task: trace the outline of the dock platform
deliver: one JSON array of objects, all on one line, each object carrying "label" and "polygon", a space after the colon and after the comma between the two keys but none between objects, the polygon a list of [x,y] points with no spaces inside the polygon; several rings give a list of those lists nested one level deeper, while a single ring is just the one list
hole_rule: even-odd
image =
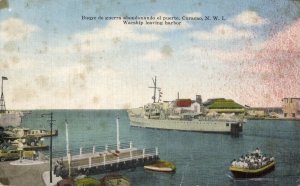
[{"label": "dock platform", "polygon": [[111,148],[116,146],[115,145],[105,146],[103,151],[97,151],[97,147],[93,146],[90,152],[83,153],[84,149],[80,148],[79,150],[79,154],[69,154],[69,156],[64,156],[60,158],[56,158],[54,162],[56,162],[54,168],[54,172],[57,176],[66,177],[70,175],[74,175],[85,174],[85,175],[96,174],[134,168],[142,166],[151,164],[159,160],[158,148],[140,149],[133,147],[130,141],[129,146],[121,148],[121,146],[118,150]]}]

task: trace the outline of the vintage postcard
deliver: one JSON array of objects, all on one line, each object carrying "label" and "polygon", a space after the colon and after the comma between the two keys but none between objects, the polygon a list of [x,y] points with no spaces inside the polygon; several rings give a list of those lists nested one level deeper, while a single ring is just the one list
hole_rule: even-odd
[{"label": "vintage postcard", "polygon": [[39,185],[113,185],[153,186],[252,185],[300,185],[300,137],[300,18],[300,0],[246,0],[242,1],[198,0],[177,1],[167,0],[74,0],[0,0],[0,72],[1,84],[0,115],[0,185],[24,186]]}]

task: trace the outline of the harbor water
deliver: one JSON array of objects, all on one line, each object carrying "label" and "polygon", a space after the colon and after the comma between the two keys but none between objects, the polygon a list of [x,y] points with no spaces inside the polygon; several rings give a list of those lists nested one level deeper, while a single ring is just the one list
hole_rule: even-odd
[{"label": "harbor water", "polygon": [[[249,120],[244,126],[242,135],[238,138],[234,138],[229,135],[192,132],[183,132],[171,130],[164,130],[130,127],[128,116],[126,110],[53,110],[54,121],[53,129],[58,129],[58,136],[53,137],[53,156],[57,157],[62,155],[66,156],[65,122],[68,121],[70,149],[75,153],[80,147],[87,148],[92,148],[93,145],[100,146],[107,144],[116,144],[116,116],[119,115],[120,135],[120,139],[121,143],[133,142],[133,146],[140,148],[147,148],[158,147],[160,158],[175,163],[177,168],[176,172],[171,174],[145,171],[142,167],[131,170],[125,170],[118,173],[128,177],[134,186],[163,186],[176,185],[180,186],[225,185],[300,185],[300,121],[272,120]],[[256,149],[258,146],[263,153],[270,154],[274,156],[276,160],[276,167],[274,171],[262,177],[253,179],[234,179],[229,170],[230,163],[233,159],[238,158],[243,154]],[[50,129],[48,121],[50,118],[41,117],[41,114],[52,112],[49,110],[37,110],[23,117],[22,126],[34,129]],[[103,175],[94,175],[92,176],[100,179]],[[45,143],[49,144],[49,138],[45,138]]]}]

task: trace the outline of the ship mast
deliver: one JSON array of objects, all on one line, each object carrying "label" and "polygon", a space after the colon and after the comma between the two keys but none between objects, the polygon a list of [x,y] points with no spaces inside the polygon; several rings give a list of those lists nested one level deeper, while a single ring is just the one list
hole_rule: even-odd
[{"label": "ship mast", "polygon": [[0,107],[0,113],[5,113],[6,109],[4,97],[3,90],[3,80],[8,80],[8,78],[3,76],[2,77],[1,92]]},{"label": "ship mast", "polygon": [[161,101],[161,99],[160,99],[162,96],[161,88],[159,87],[157,87],[156,75],[154,79],[152,77],[153,85],[155,86],[151,87],[147,87],[149,88],[153,88],[154,90],[154,94],[152,98],[153,99],[153,103],[156,103],[156,90],[160,91],[159,92],[159,97],[157,102]]}]

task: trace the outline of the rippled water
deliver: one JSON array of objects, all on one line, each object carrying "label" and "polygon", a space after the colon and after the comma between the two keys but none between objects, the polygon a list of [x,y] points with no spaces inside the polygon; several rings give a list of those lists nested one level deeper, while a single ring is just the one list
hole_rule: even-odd
[{"label": "rippled water", "polygon": [[[119,114],[120,120],[120,136],[121,142],[127,142],[132,141],[135,147],[144,148],[158,147],[161,159],[170,161],[175,163],[177,167],[176,173],[171,174],[151,172],[144,171],[142,167],[134,170],[122,171],[121,173],[130,179],[134,186],[151,186],[156,185],[160,186],[177,185],[187,186],[206,185],[300,185],[300,121],[294,121],[252,120],[245,123],[243,134],[238,138],[233,138],[229,135],[191,132],[184,132],[163,130],[149,129],[130,127],[127,112],[123,110],[54,110],[55,125],[52,127],[59,130],[59,135],[53,138],[53,147],[54,155],[59,156],[65,153],[65,120],[67,120],[69,127],[70,148],[74,151],[78,151],[79,147],[91,147],[94,145],[99,146],[116,143],[116,123],[115,116]],[[256,148],[259,147],[264,153],[271,154],[275,157],[277,162],[275,171],[263,177],[255,179],[239,180],[233,179],[229,170],[228,170],[231,160]],[[23,119],[23,126],[31,128],[42,128],[49,129],[49,125],[46,118],[41,117],[41,113],[48,113],[51,111],[34,111]],[[100,178],[104,175],[95,175],[94,177]],[[46,139],[45,143],[49,143],[49,139]]]}]

